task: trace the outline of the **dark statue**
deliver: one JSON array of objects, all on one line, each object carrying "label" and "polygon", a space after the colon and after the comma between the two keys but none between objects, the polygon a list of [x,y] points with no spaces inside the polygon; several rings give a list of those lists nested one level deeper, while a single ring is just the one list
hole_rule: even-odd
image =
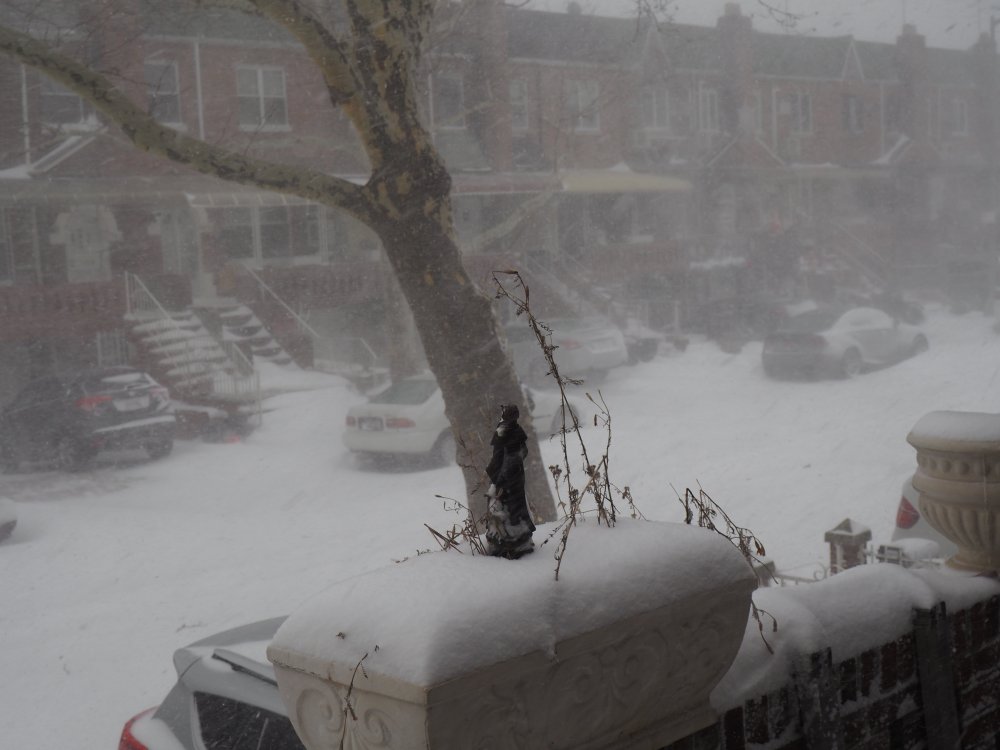
[{"label": "dark statue", "polygon": [[485,470],[491,482],[488,492],[487,544],[489,554],[514,560],[534,550],[532,533],[535,529],[526,500],[524,462],[527,455],[527,435],[518,423],[519,411],[517,405],[501,405],[501,417],[491,441],[492,457]]}]

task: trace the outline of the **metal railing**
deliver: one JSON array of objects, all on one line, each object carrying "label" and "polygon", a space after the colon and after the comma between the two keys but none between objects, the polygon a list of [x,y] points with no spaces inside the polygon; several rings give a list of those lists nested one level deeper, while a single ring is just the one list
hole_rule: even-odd
[{"label": "metal railing", "polygon": [[354,352],[352,359],[364,369],[370,371],[376,367],[379,359],[377,354],[363,337],[348,337],[338,340],[320,333],[300,314],[296,311],[269,285],[251,268],[244,266],[243,269],[259,288],[277,303],[295,324],[300,333],[308,337],[311,341],[314,362],[327,362],[333,364],[343,360],[344,352],[344,342],[349,342]]},{"label": "metal railing", "polygon": [[850,265],[867,277],[869,281],[878,285],[884,284],[886,280],[886,274],[889,264],[888,260],[869,244],[845,226],[833,219],[828,217],[816,218],[800,209],[796,209],[797,215],[817,229],[822,225],[827,225],[844,237],[850,240],[853,249],[849,251],[834,242],[830,247],[833,251]]},{"label": "metal railing", "polygon": [[[203,374],[210,376],[203,381],[210,386],[212,394],[226,400],[254,403],[257,415],[261,414],[261,394],[259,374],[255,369],[252,361],[233,343],[216,343],[227,358],[227,365]],[[148,315],[152,320],[167,324],[166,328],[179,334],[175,343],[182,344],[181,369],[185,371],[191,370],[191,366],[203,360],[198,347],[193,346],[182,324],[170,314],[137,275],[125,272],[126,298],[127,315]],[[185,374],[193,375],[193,371]],[[211,336],[206,330],[206,335]]]}]

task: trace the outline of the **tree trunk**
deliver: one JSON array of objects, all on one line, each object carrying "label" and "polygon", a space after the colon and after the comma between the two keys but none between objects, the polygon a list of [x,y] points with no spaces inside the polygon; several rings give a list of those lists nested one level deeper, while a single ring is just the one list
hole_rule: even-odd
[{"label": "tree trunk", "polygon": [[458,463],[462,467],[470,509],[477,520],[485,513],[485,469],[490,453],[490,440],[499,417],[501,403],[517,403],[523,416],[521,422],[529,437],[529,456],[526,466],[528,501],[537,520],[555,521],[556,510],[552,492],[539,453],[537,439],[517,376],[507,353],[501,348],[497,323],[489,297],[474,286],[464,269],[456,243],[434,217],[418,214],[380,226],[379,233],[401,288],[411,308],[430,368],[439,382],[458,446]]}]

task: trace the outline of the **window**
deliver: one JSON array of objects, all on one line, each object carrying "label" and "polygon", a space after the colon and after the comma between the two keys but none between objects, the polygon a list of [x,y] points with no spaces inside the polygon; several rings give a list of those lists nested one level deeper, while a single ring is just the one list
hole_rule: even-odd
[{"label": "window", "polygon": [[699,91],[699,129],[704,132],[714,133],[719,131],[719,119],[718,94],[716,90],[709,88],[701,88]]},{"label": "window", "polygon": [[669,130],[670,126],[670,113],[668,92],[664,89],[653,87],[645,87],[640,94],[641,118],[642,126],[646,129]]},{"label": "window", "polygon": [[275,207],[263,207],[259,209],[259,224],[261,256],[267,258],[287,257],[291,255],[290,228],[287,209],[284,205]]},{"label": "window", "polygon": [[219,208],[218,225],[219,229],[218,234],[220,245],[228,258],[235,259],[250,258],[254,257],[254,238],[252,209],[247,208]]},{"label": "window", "polygon": [[965,100],[961,98],[956,98],[951,101],[951,110],[949,114],[949,119],[947,132],[953,135],[966,135],[968,132],[968,121],[967,104]]},{"label": "window", "polygon": [[144,77],[147,91],[148,113],[161,123],[181,123],[180,100],[178,76],[176,64],[172,62],[160,61],[146,61],[144,65]]},{"label": "window", "polygon": [[290,259],[296,256],[317,255],[324,246],[328,232],[325,215],[321,207],[316,205],[303,205],[289,206],[270,206],[218,208],[213,215],[218,245],[228,259],[239,260],[268,261],[274,259]]},{"label": "window", "polygon": [[434,74],[431,81],[432,95],[432,118],[435,127],[441,128],[462,129],[466,128],[463,82],[462,76],[455,74]]},{"label": "window", "polygon": [[569,81],[567,88],[567,115],[572,128],[577,132],[596,131],[600,129],[598,100],[599,96],[599,86],[597,81]]},{"label": "window", "polygon": [[65,88],[47,78],[42,77],[40,85],[42,121],[49,125],[81,125],[93,120],[93,114],[89,106],[82,99]]},{"label": "window", "polygon": [[779,95],[779,114],[788,120],[791,133],[808,133],[812,132],[811,113],[811,98],[809,94],[798,92],[790,92]]},{"label": "window", "polygon": [[509,88],[509,95],[511,115],[511,125],[513,130],[526,130],[529,126],[527,94],[527,86],[525,81],[520,79],[515,79],[510,81]]},{"label": "window", "polygon": [[322,208],[317,205],[309,205],[304,208],[304,214],[302,218],[302,224],[304,232],[303,240],[304,246],[301,252],[296,254],[313,255],[319,254],[323,245],[321,229]]},{"label": "window", "polygon": [[842,117],[844,130],[850,133],[857,134],[863,132],[864,128],[864,108],[862,98],[856,95],[844,95],[842,102]]},{"label": "window", "polygon": [[288,124],[284,71],[277,68],[249,67],[239,67],[237,71],[237,84],[239,104],[239,122],[242,129],[273,128],[286,128]]}]

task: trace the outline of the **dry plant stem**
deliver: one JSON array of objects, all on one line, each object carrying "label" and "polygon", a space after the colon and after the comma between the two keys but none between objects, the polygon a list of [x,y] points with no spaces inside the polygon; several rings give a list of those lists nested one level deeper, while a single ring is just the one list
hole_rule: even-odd
[{"label": "dry plant stem", "polygon": [[[598,390],[598,400],[587,392],[586,397],[599,410],[594,420],[595,427],[600,422],[607,434],[604,454],[596,463],[592,461],[580,431],[579,417],[571,407],[566,391],[567,385],[579,385],[583,381],[562,376],[553,356],[557,347],[552,341],[552,330],[543,322],[537,319],[530,308],[530,292],[517,270],[494,271],[493,279],[498,291],[495,297],[513,302],[517,316],[524,316],[538,343],[548,368],[547,374],[553,378],[559,391],[562,414],[562,428],[558,431],[562,454],[562,466],[555,465],[548,467],[555,481],[557,503],[564,513],[560,539],[555,553],[556,565],[555,575],[558,580],[561,563],[566,551],[570,533],[582,514],[581,503],[588,494],[595,502],[598,521],[610,527],[616,525],[617,509],[613,498],[616,493],[626,499],[634,517],[639,516],[627,486],[624,492],[610,481],[608,470],[611,441],[611,419],[607,405]],[[574,436],[583,461],[583,471],[588,479],[582,488],[575,487],[567,440],[569,434]],[[511,277],[510,289],[501,281],[500,276]],[[564,483],[567,492],[564,500],[561,487]]]},{"label": "dry plant stem", "polygon": [[[367,679],[367,674],[364,669],[363,663],[368,657],[370,653],[366,652],[355,666],[345,697],[344,720],[342,726],[342,730],[339,745],[340,750],[344,750],[346,738],[348,718],[357,721],[358,717],[351,702],[351,698],[356,677],[359,670]],[[376,644],[375,651],[379,648]]]},{"label": "dry plant stem", "polygon": [[[678,493],[678,499],[685,508],[685,523],[690,525],[697,514],[697,525],[723,536],[739,550],[757,579],[757,568],[754,563],[767,570],[760,557],[766,554],[764,546],[750,530],[736,524],[724,510],[700,486],[697,495],[688,487],[682,499]],[[751,609],[763,642],[770,653],[775,653],[764,633],[764,616],[771,621],[771,632],[777,632],[777,621],[772,614],[758,607],[751,598]],[[724,529],[719,527],[714,520],[720,516],[725,525]]]}]

